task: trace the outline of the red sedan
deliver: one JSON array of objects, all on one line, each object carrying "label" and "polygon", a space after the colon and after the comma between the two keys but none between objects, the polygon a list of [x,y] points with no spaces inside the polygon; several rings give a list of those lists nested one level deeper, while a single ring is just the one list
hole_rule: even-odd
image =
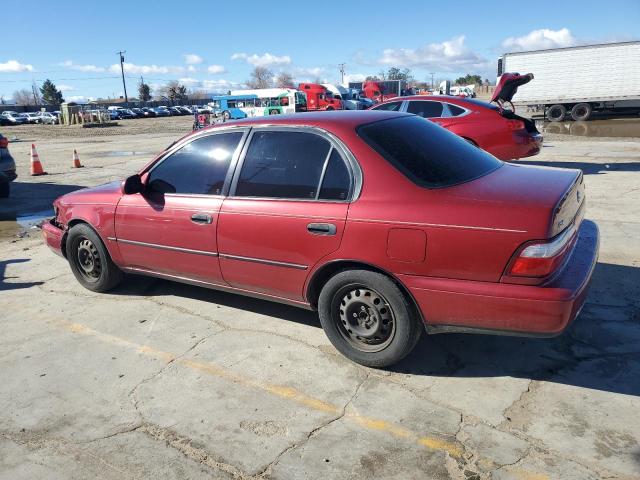
[{"label": "red sedan", "polygon": [[597,256],[598,233],[594,223],[584,220],[584,185],[581,171],[507,164],[418,116],[391,112],[355,112],[311,113],[237,121],[197,131],[179,140],[138,173],[123,181],[70,193],[54,201],[56,216],[42,228],[46,242],[55,252],[67,258],[78,281],[88,289],[102,293],[116,286],[126,273],[143,274],[283,302],[318,311],[323,328],[335,347],[349,358],[364,365],[387,366],[410,353],[422,332],[479,331],[518,334],[557,335],[576,317],[584,301]]},{"label": "red sedan", "polygon": [[468,98],[449,96],[409,96],[393,98],[371,108],[375,110],[388,110],[412,113],[431,120],[502,160],[510,160],[537,155],[542,147],[543,139],[532,120],[517,115],[511,111],[483,101]]}]

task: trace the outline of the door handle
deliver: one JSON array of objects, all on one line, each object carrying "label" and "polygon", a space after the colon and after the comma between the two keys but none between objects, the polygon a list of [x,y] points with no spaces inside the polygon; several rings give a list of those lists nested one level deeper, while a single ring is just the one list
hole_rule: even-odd
[{"label": "door handle", "polygon": [[204,224],[211,224],[212,222],[212,216],[208,214],[198,213],[191,215],[191,221],[195,223]]},{"label": "door handle", "polygon": [[324,223],[311,223],[307,225],[307,230],[311,233],[317,235],[336,235],[336,227],[334,224]]}]

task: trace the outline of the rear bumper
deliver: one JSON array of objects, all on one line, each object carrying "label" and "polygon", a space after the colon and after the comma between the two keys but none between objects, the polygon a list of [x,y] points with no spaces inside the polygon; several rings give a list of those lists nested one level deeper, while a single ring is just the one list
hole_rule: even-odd
[{"label": "rear bumper", "polygon": [[561,272],[547,284],[536,286],[456,280],[400,275],[399,278],[410,291],[417,302],[429,331],[483,331],[514,335],[553,336],[562,333],[578,315],[584,303],[598,256],[599,234],[596,224],[590,221],[583,221],[578,233],[578,238],[570,258]]},{"label": "rear bumper", "polygon": [[42,232],[45,243],[53,252],[60,256],[64,258],[64,255],[62,249],[62,242],[64,235],[64,231],[56,225],[52,223],[52,220],[45,222],[42,226]]},{"label": "rear bumper", "polygon": [[543,136],[537,132],[535,134],[525,131],[523,132],[514,133],[514,140],[517,146],[517,156],[513,158],[523,158],[536,155],[540,152],[543,144]]}]

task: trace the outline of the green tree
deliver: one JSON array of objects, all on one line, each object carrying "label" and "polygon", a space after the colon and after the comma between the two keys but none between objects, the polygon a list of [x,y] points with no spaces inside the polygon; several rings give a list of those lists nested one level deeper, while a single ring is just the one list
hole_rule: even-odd
[{"label": "green tree", "polygon": [[40,89],[42,101],[46,104],[51,105],[58,105],[64,102],[62,94],[51,80],[46,79]]},{"label": "green tree", "polygon": [[386,73],[386,77],[390,80],[399,80],[409,82],[413,80],[413,76],[410,69],[406,68],[402,70],[396,67],[390,67]]},{"label": "green tree", "polygon": [[138,91],[139,99],[144,102],[150,101],[152,97],[151,94],[151,89],[149,85],[141,81],[138,85]]},{"label": "green tree", "polygon": [[456,86],[457,85],[482,84],[482,77],[479,75],[475,74],[475,75],[468,74],[463,77],[459,77],[455,82]]}]

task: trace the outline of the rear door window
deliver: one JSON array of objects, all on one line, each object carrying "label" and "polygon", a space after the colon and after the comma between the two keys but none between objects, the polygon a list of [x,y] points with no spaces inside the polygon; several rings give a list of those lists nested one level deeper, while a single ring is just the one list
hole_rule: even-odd
[{"label": "rear door window", "polygon": [[428,188],[441,188],[467,182],[485,175],[500,167],[504,164],[488,153],[470,144],[456,135],[422,118],[411,116],[402,116],[363,125],[357,128],[358,135],[370,146],[409,179],[418,185]]},{"label": "rear door window", "polygon": [[458,116],[464,113],[466,110],[462,108],[452,104],[448,104],[448,107],[450,112],[452,116]]},{"label": "rear door window", "polygon": [[253,135],[245,157],[237,184],[235,195],[243,197],[255,197],[305,199],[315,199],[325,163],[332,147],[328,140],[316,134],[293,131],[257,131]]},{"label": "rear door window", "polygon": [[415,101],[410,101],[407,110],[408,113],[412,113],[424,118],[431,118],[442,117],[443,107],[442,103],[434,101],[427,101],[417,100]]}]

